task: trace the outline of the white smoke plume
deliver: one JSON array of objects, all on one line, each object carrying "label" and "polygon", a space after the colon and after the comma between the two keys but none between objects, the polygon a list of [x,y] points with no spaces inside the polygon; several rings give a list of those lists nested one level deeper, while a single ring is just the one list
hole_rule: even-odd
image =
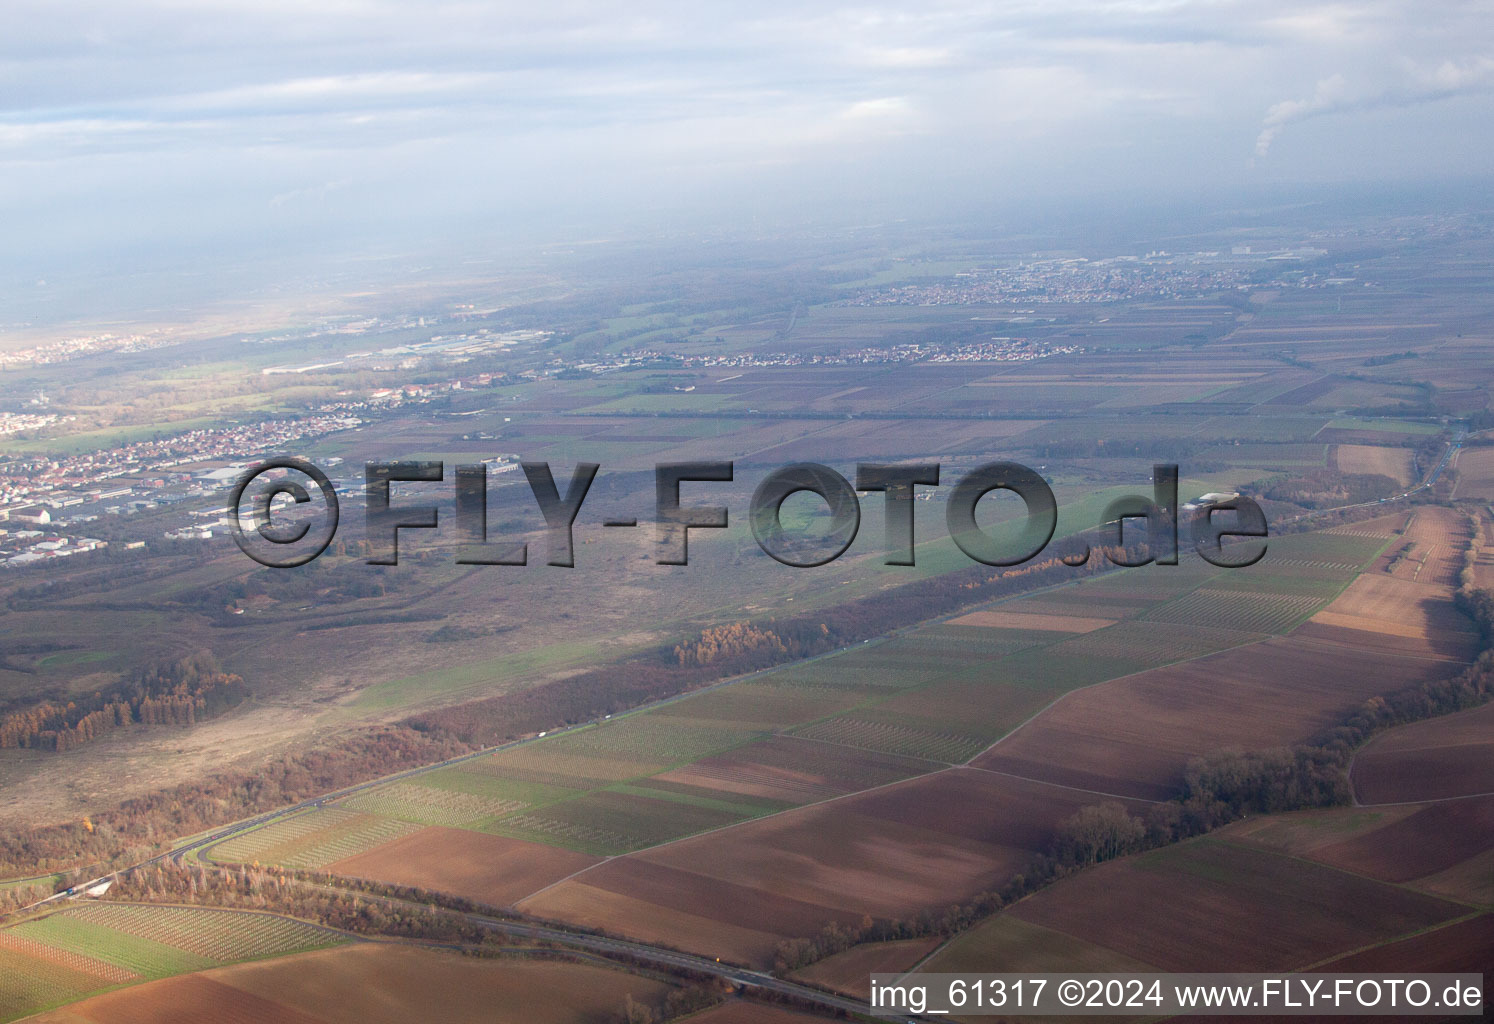
[{"label": "white smoke plume", "polygon": [[1485,90],[1494,85],[1494,57],[1481,57],[1462,63],[1446,61],[1434,66],[1421,66],[1401,61],[1399,79],[1393,83],[1376,87],[1356,87],[1338,73],[1318,81],[1311,97],[1280,101],[1268,109],[1255,145],[1256,158],[1263,158],[1268,155],[1272,143],[1288,125],[1336,112],[1429,102],[1457,95]]}]

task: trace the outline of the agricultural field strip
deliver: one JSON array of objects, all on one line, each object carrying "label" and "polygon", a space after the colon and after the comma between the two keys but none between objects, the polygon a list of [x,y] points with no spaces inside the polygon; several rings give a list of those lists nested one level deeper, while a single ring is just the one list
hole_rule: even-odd
[{"label": "agricultural field strip", "polygon": [[[664,764],[656,770],[612,780],[601,785],[589,786],[580,778],[571,783],[572,793],[549,800],[526,803],[505,815],[479,825],[481,830],[544,842],[548,837],[628,847],[626,837],[609,829],[589,828],[581,823],[556,821],[533,813],[590,796],[612,792],[640,795],[638,783],[711,757],[717,757],[774,735],[798,740],[830,744],[856,750],[871,750],[911,757],[936,765],[947,766],[968,763],[991,746],[984,738],[972,736],[934,737],[940,749],[917,748],[901,749],[885,744],[873,746],[848,742],[810,729],[839,719],[843,720],[895,698],[919,691],[943,681],[938,679],[908,687],[888,687],[891,693],[873,695],[851,708],[831,711],[812,719],[780,728],[745,733],[693,756]],[[653,713],[653,708],[621,715],[606,727],[588,727],[566,735],[565,739],[593,736],[601,731]],[[382,814],[375,801],[382,790],[377,789],[343,802],[339,805]],[[1022,648],[1031,651],[1072,641],[1070,634],[1055,633],[1051,639]],[[695,832],[636,847],[626,852],[637,852],[703,832]],[[744,815],[742,822],[781,812],[765,808],[759,813]],[[1212,647],[1175,660],[1184,661],[1216,652]],[[864,723],[867,728],[895,731],[897,727],[882,723]],[[428,821],[459,827],[472,821]],[[689,706],[689,694],[672,707]],[[923,625],[932,627],[946,624],[941,620]],[[1255,642],[1260,636],[1251,635],[1242,642]],[[662,794],[648,794],[648,799],[663,799]],[[860,648],[851,648],[842,654],[854,654]],[[582,751],[592,745],[581,739]],[[404,815],[407,819],[422,820],[416,815]],[[606,752],[634,752],[612,748]]]},{"label": "agricultural field strip", "polygon": [[[1431,934],[1453,926],[1460,925],[1488,914],[1488,908],[1473,910],[1468,914],[1437,923],[1421,929],[1415,929],[1406,933],[1359,947],[1338,952],[1324,959],[1303,965],[1295,970],[1299,973],[1318,969],[1355,955],[1390,946],[1403,941],[1423,935]],[[1462,902],[1439,893],[1437,897],[1452,902]]]},{"label": "agricultural field strip", "polygon": [[0,948],[0,1020],[11,1020],[70,1002],[118,982],[101,981],[98,974],[79,970],[51,957],[33,957],[27,954]]},{"label": "agricultural field strip", "polygon": [[[1268,849],[1224,836],[1214,835],[1209,840],[1225,846],[1257,853],[1267,853],[1272,856],[1311,866],[1316,869],[1326,869],[1376,884],[1423,895],[1429,895],[1408,882],[1391,882],[1344,867],[1281,849]],[[1487,913],[1489,908],[1475,902],[1442,892],[1437,892],[1434,898],[1465,907],[1469,910],[1468,914],[1363,947],[1363,949],[1374,948],[1415,935]],[[1327,960],[1319,962],[1329,962],[1347,954],[1360,952],[1362,949],[1352,949],[1335,954]],[[1437,801],[1424,801],[1430,804]]]},{"label": "agricultural field strip", "polygon": [[[541,803],[532,803],[510,812],[510,816],[519,816],[550,805],[578,799],[590,793],[605,792],[612,786],[627,786],[646,780],[654,775],[673,770],[706,757],[718,756],[738,747],[749,744],[770,734],[791,735],[784,727],[770,732],[743,735],[739,738],[720,746],[698,753],[690,759],[659,767],[652,771],[613,780],[608,785],[580,787],[580,791],[553,801]],[[897,688],[895,693],[871,697],[852,708],[826,714],[818,719],[792,725],[786,728],[801,728],[842,715],[869,708],[903,694],[914,692],[935,684],[930,682],[909,688]],[[682,703],[708,692],[713,692],[723,687],[742,682],[750,678],[770,677],[774,674],[788,669],[801,667],[809,662],[802,662],[792,666],[784,666],[769,670],[763,673],[753,673],[748,676],[726,682],[701,693],[683,695],[663,703],[667,705]],[[962,614],[968,614],[972,609],[962,609],[958,612],[929,622],[918,623],[894,634],[881,641],[879,646],[899,637],[915,633],[924,629],[946,625],[946,620]],[[1056,590],[1061,590],[1073,584],[1066,583],[1044,588],[1029,594],[1016,595],[1012,597],[1000,599],[982,607],[989,607],[1019,600],[1025,597],[1033,597]],[[819,659],[810,659],[810,662],[825,662],[864,649],[859,646],[841,649]],[[638,710],[618,717],[616,724],[633,717],[642,716],[661,710],[661,704]],[[1204,587],[1208,580],[1216,574],[1206,574],[1192,586],[1172,599],[1176,600]],[[599,726],[590,725],[574,730],[569,730],[553,739],[568,738],[597,730]],[[971,747],[972,753],[967,756],[966,760],[972,760],[999,742],[1004,736],[991,743],[986,745],[981,749],[975,749],[973,743]],[[1004,735],[1008,736],[1047,708],[1043,708],[1029,716]],[[686,836],[682,835],[672,837],[662,842],[645,845],[638,849],[649,849],[659,845],[663,845]],[[487,823],[483,830],[500,831],[492,827],[501,823],[501,819]],[[1205,651],[1179,660],[1193,660],[1197,657],[1202,657],[1209,653],[1217,653],[1212,651]],[[1346,563],[1330,562],[1332,568],[1336,570],[1341,566],[1348,568]],[[1055,637],[1051,643],[1056,644],[1070,637]],[[1170,601],[1163,601],[1160,606],[1155,606],[1148,610],[1155,611],[1156,607],[1165,606]],[[544,739],[533,745],[536,748],[542,748]],[[732,822],[719,827],[724,828],[741,822]],[[1050,702],[1049,707],[1064,695],[1060,695],[1054,702]],[[1036,649],[1041,649],[1045,645],[1039,644]],[[1325,596],[1324,602],[1332,599]],[[923,760],[938,760],[924,757]],[[875,749],[857,747],[853,749]],[[1373,556],[1367,561],[1373,561]],[[710,829],[706,831],[714,831],[717,829]],[[965,753],[962,749],[958,753]],[[781,813],[776,811],[767,813]],[[322,863],[329,862],[323,859]],[[1326,564],[1323,568],[1329,568]]]},{"label": "agricultural field strip", "polygon": [[224,963],[260,958],[313,949],[349,940],[349,935],[325,926],[269,912],[184,905],[97,902],[80,905],[65,912],[119,931],[167,944]]},{"label": "agricultural field strip", "polygon": [[[1139,675],[1148,670],[1143,670],[1110,679],[1100,680],[1086,686],[1075,688],[1060,694],[1046,705],[1029,716],[978,754],[972,761],[999,745],[1069,696],[1097,686],[1103,685],[1127,678],[1131,675]],[[1372,539],[1383,539],[1381,546],[1361,564],[1360,573],[1367,571],[1382,554],[1394,538],[1381,538],[1377,536]],[[1257,643],[1265,642],[1268,637],[1261,637],[1246,640],[1226,650],[1235,649]],[[1337,593],[1346,589],[1356,576],[1344,581]],[[1176,664],[1199,659],[1208,655],[1199,655],[1198,657],[1182,659]],[[1326,598],[1323,603],[1325,607],[1334,598]],[[1183,596],[1193,591],[1187,591]]]},{"label": "agricultural field strip", "polygon": [[212,845],[204,853],[207,860],[220,860],[233,863],[278,862],[288,867],[316,868],[414,831],[417,826],[389,818],[328,808],[307,811],[267,823]]},{"label": "agricultural field strip", "polygon": [[76,953],[124,968],[141,977],[157,977],[184,970],[320,948],[348,940],[350,936],[324,926],[267,912],[166,904],[134,904],[99,902],[69,907],[54,914],[11,926],[6,934],[58,950]]},{"label": "agricultural field strip", "polygon": [[[588,795],[612,792],[637,792],[636,784],[658,774],[678,769],[703,758],[717,756],[750,744],[767,735],[776,735],[837,745],[860,750],[872,750],[914,757],[938,764],[962,764],[974,759],[994,745],[976,737],[933,736],[937,749],[881,743],[877,745],[849,742],[815,728],[838,719],[844,720],[887,701],[937,685],[940,679],[906,688],[895,688],[893,693],[873,696],[851,708],[828,713],[810,721],[756,735],[748,735],[735,742],[705,752],[693,759],[671,763],[656,771],[616,780],[604,785],[583,789],[575,794],[541,804],[531,805],[485,826],[483,830],[544,842],[548,839],[567,839],[584,844],[611,844],[625,853],[639,852],[694,835],[704,834],[781,811],[767,810],[714,828],[669,837],[658,842],[628,843],[626,837],[613,831],[577,822],[567,822],[533,816],[533,811],[576,800]],[[1326,594],[1321,597],[1291,599],[1291,621],[1299,621],[1312,612],[1305,605],[1325,603],[1332,598]],[[1205,648],[1152,667],[1192,660],[1219,652],[1211,648]],[[1234,630],[1241,643],[1226,645],[1225,649],[1264,639],[1260,634]],[[1072,636],[1057,634],[1047,643],[1039,642],[1035,646],[1040,649],[1072,641]],[[1179,600],[1205,588],[1210,577],[1206,577],[1173,600]],[[897,732],[897,727],[883,723],[862,723],[864,729]],[[1347,563],[1331,562],[1321,567],[1340,570],[1352,567]],[[1246,597],[1257,596],[1269,601],[1274,595],[1252,595],[1245,591]],[[649,711],[639,711],[622,718],[646,715]],[[903,729],[911,737],[920,730]],[[924,626],[946,625],[942,620]],[[688,695],[679,704],[689,704]],[[579,730],[580,736],[594,730]]]},{"label": "agricultural field strip", "polygon": [[[1253,606],[1252,615],[1245,623],[1218,625],[1209,620],[1207,626],[1242,636],[1241,642],[1217,648],[1205,648],[1146,666],[1150,669],[1190,661],[1262,639],[1269,633],[1287,633],[1333,600],[1355,577],[1351,574],[1374,562],[1378,551],[1357,566],[1338,562],[1317,562],[1318,566],[1351,571],[1347,579],[1324,581],[1326,591],[1320,595],[1290,595],[1244,590],[1215,591],[1208,586],[1214,575],[1207,576],[1182,593],[1117,621],[1114,625],[1082,635],[1097,641],[1126,624],[1148,621],[1173,622],[1164,616],[1167,608],[1182,609],[1181,623],[1192,624],[1200,617],[1199,605],[1229,597]],[[828,742],[958,764],[970,762],[995,744],[987,743],[974,750],[978,737],[932,736],[938,749],[910,750],[850,743],[819,728],[835,718],[848,719],[877,705],[937,686],[946,680],[935,680],[871,699],[855,707],[794,728],[795,733]],[[1073,635],[1055,635],[1051,640],[1026,647],[1023,651],[1048,650],[1077,642]],[[962,757],[960,738],[972,746],[973,752]],[[1124,673],[1113,678],[1122,678],[1133,673]],[[1005,734],[1009,735],[1029,718]],[[1028,594],[1007,600],[1018,601]]]},{"label": "agricultural field strip", "polygon": [[107,990],[152,979],[234,963],[321,949],[358,938],[324,926],[261,911],[188,906],[99,902],[78,905],[0,931],[0,1020],[29,1015]]},{"label": "agricultural field strip", "polygon": [[1083,793],[1106,798],[1130,802],[1153,803],[1163,802],[1133,795],[1117,794],[1049,781],[1033,779],[1026,776],[970,764],[956,766],[964,770],[970,770],[1069,791]]},{"label": "agricultural field strip", "polygon": [[66,968],[95,976],[110,984],[121,984],[141,979],[141,975],[134,971],[116,964],[69,949],[65,949],[16,934],[10,930],[0,931],[0,949],[7,950],[26,956],[60,964]]},{"label": "agricultural field strip", "polygon": [[[573,792],[552,799],[526,802],[489,821],[479,823],[471,819],[427,822],[460,827],[464,824],[505,835],[505,826],[513,822],[525,833],[521,838],[538,838],[532,831],[535,824],[524,821],[535,811],[553,807],[599,793],[628,791],[638,783],[711,757],[717,757],[774,735],[831,744],[857,750],[876,749],[838,741],[827,736],[803,736],[799,731],[845,716],[869,709],[888,700],[937,684],[936,680],[911,686],[887,686],[891,693],[871,695],[849,708],[832,710],[816,717],[782,727],[757,730],[739,730],[721,729],[723,733],[736,732],[734,736],[684,758],[664,763],[652,770],[609,780],[601,785],[588,785],[586,780],[578,778],[564,786]],[[589,725],[555,738],[580,745],[579,753],[598,749],[587,741],[601,731],[622,726],[630,721],[686,706],[695,697],[717,692],[717,688],[697,694],[687,694],[671,702],[668,708],[646,708],[620,715],[604,726]],[[379,814],[391,813],[386,802],[381,808],[379,798],[384,790],[382,786],[339,802],[337,806]],[[962,760],[969,760],[978,754],[985,741],[976,737],[962,737],[953,753],[963,755]],[[890,752],[940,765],[961,763],[918,752],[898,750]],[[1024,645],[1023,650],[1055,645],[1071,639],[1069,634],[1055,634],[1048,642],[1038,641]],[[822,666],[843,656],[859,654],[864,648],[858,646],[840,650],[818,662]],[[911,632],[946,625],[946,621],[942,618],[913,626]],[[769,670],[768,680],[776,673],[804,667],[805,662]],[[1030,596],[1025,594],[992,603],[997,604]],[[968,613],[970,609],[964,609],[945,618],[952,618]],[[422,820],[418,815],[398,814],[410,820]],[[606,752],[636,753],[628,750],[612,748]],[[785,688],[803,689],[803,685],[790,683]],[[543,750],[545,740],[534,745],[536,751]],[[411,785],[399,781],[390,787]],[[431,787],[419,787],[427,792]],[[883,645],[895,638],[887,638]]]}]

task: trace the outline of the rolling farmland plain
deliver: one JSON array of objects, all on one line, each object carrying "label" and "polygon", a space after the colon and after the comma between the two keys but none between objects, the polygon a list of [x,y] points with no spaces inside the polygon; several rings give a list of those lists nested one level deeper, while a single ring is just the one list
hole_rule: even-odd
[{"label": "rolling farmland plain", "polygon": [[[1137,814],[1179,792],[1189,760],[1228,746],[1257,749],[1304,742],[1370,697],[1459,673],[1475,646],[1471,626],[1453,611],[1442,562],[1456,557],[1439,509],[1273,539],[1266,560],[1246,571],[1217,570],[1199,561],[1124,570],[952,616],[881,641],[373,790],[208,849],[212,861],[231,862],[336,846],[346,857],[318,865],[338,874],[434,890],[552,920],[766,968],[784,940],[871,920],[910,920],[1001,888],[1047,850],[1060,823],[1082,808],[1113,799]],[[1301,944],[1261,968],[1297,965],[1460,918],[1468,908],[1432,891],[1373,910],[1390,880],[1328,862],[1300,883],[1352,917],[1299,931]],[[1086,885],[1144,893],[1141,881],[1215,877],[1239,904],[1240,928],[1264,926],[1272,899],[1299,904],[1304,920],[1327,910],[1282,893],[1294,861],[1227,832],[1105,869],[1139,873],[1119,887],[1099,870]],[[1045,934],[1064,931],[1063,882],[1010,915]],[[1183,971],[1224,954],[1176,933],[1191,966],[1153,950],[1113,949],[1119,958]],[[1398,580],[1387,554],[1406,542],[1431,546],[1426,577]],[[904,967],[930,951],[917,942],[841,955]],[[1392,651],[1365,646],[1359,635],[1382,636],[1374,617],[1395,615],[1409,635]],[[1356,786],[1399,747],[1392,731],[1366,749],[1355,771]],[[1219,893],[1205,886],[1197,892],[1201,927]],[[1444,835],[1484,819],[1449,817]],[[385,840],[371,822],[406,831]],[[1456,716],[1408,728],[1453,727]],[[852,977],[827,960],[825,978]]]},{"label": "rolling farmland plain", "polygon": [[[0,696],[20,709],[29,693],[86,700],[157,655],[212,648],[251,694],[233,709],[167,727],[137,721],[70,750],[7,746],[0,758],[8,814],[55,830],[11,838],[16,915],[0,927],[0,1020],[36,1014],[54,1024],[219,1020],[304,1024],[432,1019],[620,1022],[631,999],[656,1017],[724,1024],[807,1022],[834,992],[862,998],[872,970],[1462,969],[1494,959],[1494,717],[1448,699],[1489,644],[1469,595],[1494,583],[1487,430],[1489,299],[1450,249],[1414,261],[1365,259],[1379,287],[1330,297],[1315,284],[1164,301],[1042,304],[1041,314],[986,304],[860,306],[841,283],[805,308],[580,317],[524,371],[316,439],[307,456],[350,466],[370,458],[601,460],[606,469],[575,528],[578,572],[542,565],[542,526],[515,472],[493,492],[493,532],[531,545],[528,567],[458,566],[448,542],[404,534],[408,565],[371,570],[354,539],[313,572],[275,576],[229,548],[168,546],[148,560],[0,578],[6,624],[30,639],[0,652]],[[752,484],[788,461],[941,461],[947,486],[979,463],[1010,456],[1034,465],[1058,495],[1060,544],[1101,540],[1109,500],[1146,490],[1155,463],[1182,463],[1182,499],[1237,490],[1259,502],[1273,524],[1265,558],[1246,569],[1218,569],[1187,550],[1178,565],[998,568],[971,563],[940,529],[950,487],[919,492],[917,566],[884,565],[882,498],[864,497],[860,541],[836,564],[801,574],[763,556],[742,516]],[[691,484],[692,500],[730,504],[730,528],[691,535],[691,570],[659,565],[645,533],[605,532],[599,519],[652,508],[655,461],[731,458],[738,471],[729,488]],[[841,359],[846,346],[934,346],[995,331],[1038,359],[857,363]],[[1260,807],[1207,788],[1216,767],[1301,769],[1275,805]],[[1140,830],[1126,849],[1075,853],[1075,825],[1101,815]],[[668,346],[665,357],[614,372],[542,369],[553,359],[606,362],[639,345]],[[27,904],[50,888],[112,877],[111,892]],[[899,283],[936,271],[920,258],[863,271]],[[305,379],[328,401],[362,382],[331,370]],[[818,511],[784,507],[794,529],[824,526]],[[1011,531],[1019,515],[1008,503],[983,525]],[[226,361],[246,343],[218,341],[202,353]],[[791,1010],[742,995],[800,999]]]}]

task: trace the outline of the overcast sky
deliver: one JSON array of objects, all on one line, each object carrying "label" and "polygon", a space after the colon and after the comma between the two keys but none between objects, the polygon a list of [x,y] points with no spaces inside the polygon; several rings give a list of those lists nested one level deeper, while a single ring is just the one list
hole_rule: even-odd
[{"label": "overcast sky", "polygon": [[995,195],[1044,200],[1091,190],[1154,191],[1297,181],[1401,181],[1487,174],[1494,165],[1494,14],[1488,1],[1418,0],[1331,4],[1271,0],[849,4],[534,0],[518,3],[399,0],[4,0],[0,51],[0,216],[10,257],[149,247],[286,245],[459,229],[572,235],[686,218],[877,206],[909,214]]}]

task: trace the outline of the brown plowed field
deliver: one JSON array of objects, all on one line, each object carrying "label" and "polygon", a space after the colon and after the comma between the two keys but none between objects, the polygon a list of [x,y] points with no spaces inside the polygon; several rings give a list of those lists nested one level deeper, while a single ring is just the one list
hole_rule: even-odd
[{"label": "brown plowed field", "polygon": [[1294,636],[1397,653],[1467,661],[1476,653],[1477,638],[1468,619],[1452,606],[1452,589],[1374,573],[1359,576],[1331,603],[1294,632]]},{"label": "brown plowed field", "polygon": [[1467,448],[1460,451],[1455,464],[1459,477],[1453,497],[1458,498],[1475,498],[1494,502],[1494,447],[1481,446]]},{"label": "brown plowed field", "polygon": [[1176,791],[1189,758],[1225,749],[1259,749],[1305,741],[1369,697],[1456,672],[1457,664],[1396,657],[1288,638],[1275,638],[1186,663],[1157,669],[1072,692],[973,762],[978,766],[1077,787],[1146,798],[1166,798]]},{"label": "brown plowed field", "polygon": [[[1428,507],[1416,511],[1402,536],[1412,547],[1391,571],[1394,577],[1436,586],[1454,588],[1458,586],[1466,549],[1472,537],[1472,530],[1467,514],[1450,508]],[[1398,541],[1391,548],[1398,548],[1404,542]]]},{"label": "brown plowed field", "polygon": [[692,951],[734,963],[772,964],[774,948],[786,936],[777,932],[766,932],[724,923],[699,914],[682,911],[586,884],[583,880],[571,880],[547,890],[524,902],[522,910],[545,919],[624,934],[639,940]]},{"label": "brown plowed field", "polygon": [[557,880],[599,861],[597,857],[516,839],[440,827],[431,827],[328,866],[328,870],[341,875],[449,893],[498,907],[507,906]]},{"label": "brown plowed field", "polygon": [[1319,847],[1312,852],[1312,859],[1390,882],[1406,882],[1446,870],[1494,847],[1494,796],[1433,803],[1396,822],[1341,842]]},{"label": "brown plowed field", "polygon": [[90,1021],[99,1024],[202,1024],[210,1021],[214,1024],[327,1024],[326,1019],[281,1003],[250,994],[201,974],[194,974],[170,978],[93,997],[68,1008],[66,1012],[72,1016],[57,1019]]},{"label": "brown plowed field", "polygon": [[1490,965],[1494,965],[1494,914],[1482,916],[1347,956],[1320,966],[1313,970],[1332,973],[1415,972],[1459,972],[1483,970],[1486,975],[1486,986],[1494,982],[1494,976],[1489,975]]},{"label": "brown plowed field", "polygon": [[1296,859],[1206,839],[1110,863],[1077,874],[1008,910],[1020,919],[1080,937],[1167,971],[1275,971],[1304,966],[1329,956],[1423,928],[1466,913],[1462,906]]},{"label": "brown plowed field", "polygon": [[1371,474],[1387,476],[1403,486],[1411,484],[1413,469],[1413,452],[1407,448],[1341,444],[1336,447],[1336,458],[1339,471],[1346,474]]},{"label": "brown plowed field", "polygon": [[1356,757],[1351,778],[1359,801],[1368,804],[1407,802],[1494,792],[1494,703],[1478,708],[1392,729],[1371,741]]},{"label": "brown plowed field", "polygon": [[[827,921],[858,922],[863,914],[899,919],[925,909],[941,909],[1000,883],[1026,867],[1034,854],[1047,848],[1056,825],[1081,807],[1099,802],[1101,797],[961,768],[875,791],[796,810],[604,863],[521,904],[523,909],[544,917],[584,923],[639,937],[654,937],[653,912],[635,902],[727,926],[722,936],[698,933],[687,947],[712,956],[743,938],[739,930],[782,937],[815,934]],[[771,944],[743,958],[761,964],[771,953]],[[623,900],[598,900],[596,892],[617,894]]]},{"label": "brown plowed field", "polygon": [[595,966],[532,961],[479,959],[399,945],[361,943],[354,946],[175,977],[94,997],[38,1020],[95,1022],[99,1024],[398,1024],[429,1021],[444,1024],[488,1024],[496,1020],[541,1024],[611,1024],[619,1018],[626,995],[650,1002],[659,1000],[668,989],[662,983]]}]

